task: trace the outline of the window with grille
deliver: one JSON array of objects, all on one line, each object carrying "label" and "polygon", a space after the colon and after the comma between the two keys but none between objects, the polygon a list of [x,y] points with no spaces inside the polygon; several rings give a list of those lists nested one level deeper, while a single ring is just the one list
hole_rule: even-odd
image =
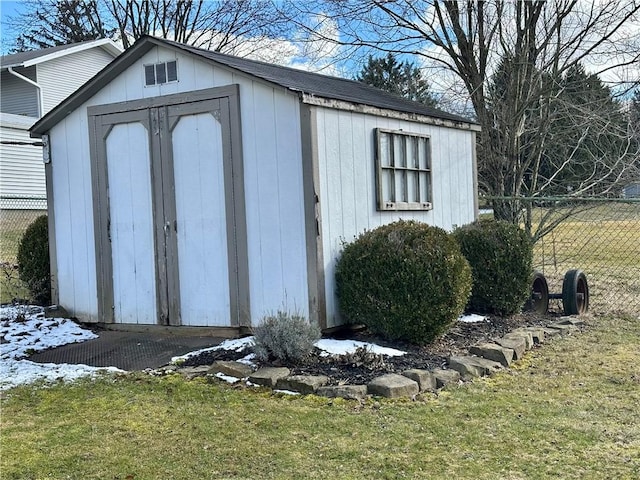
[{"label": "window with grille", "polygon": [[375,129],[376,145],[377,199],[378,210],[432,210],[431,165],[430,138],[425,135],[380,129]]},{"label": "window with grille", "polygon": [[177,81],[177,62],[175,61],[170,61],[161,63],[146,65],[144,66],[145,78],[145,86],[152,86]]}]

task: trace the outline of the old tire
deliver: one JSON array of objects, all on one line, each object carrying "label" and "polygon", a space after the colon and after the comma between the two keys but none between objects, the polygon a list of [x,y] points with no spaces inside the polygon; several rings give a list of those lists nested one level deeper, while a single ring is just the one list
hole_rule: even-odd
[{"label": "old tire", "polygon": [[569,270],[564,277],[562,291],[562,296],[564,315],[575,315],[587,313],[589,305],[589,290],[586,275],[580,270]]},{"label": "old tire", "polygon": [[524,310],[531,311],[541,314],[547,313],[549,304],[549,290],[547,281],[544,275],[538,271],[534,271],[531,283],[531,297],[525,304]]}]

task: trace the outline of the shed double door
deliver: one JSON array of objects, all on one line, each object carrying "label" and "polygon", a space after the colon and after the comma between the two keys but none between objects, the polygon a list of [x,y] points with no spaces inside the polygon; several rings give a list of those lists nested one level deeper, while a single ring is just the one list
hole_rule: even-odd
[{"label": "shed double door", "polygon": [[241,308],[238,261],[237,216],[243,217],[243,203],[235,199],[234,176],[242,173],[234,170],[232,158],[232,127],[228,96],[184,103],[183,97],[173,95],[157,101],[150,107],[146,101],[138,108],[110,113],[112,105],[90,110],[96,156],[97,192],[96,221],[97,233],[99,308],[105,321],[119,323],[204,326],[234,326],[240,324]]}]

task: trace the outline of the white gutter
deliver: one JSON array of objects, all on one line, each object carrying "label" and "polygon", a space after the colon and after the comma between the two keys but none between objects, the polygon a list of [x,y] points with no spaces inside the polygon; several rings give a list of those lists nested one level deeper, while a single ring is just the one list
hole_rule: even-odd
[{"label": "white gutter", "polygon": [[12,67],[8,67],[9,73],[22,80],[34,86],[38,89],[39,105],[38,117],[43,117],[43,96],[42,87],[36,82],[14,71]]}]

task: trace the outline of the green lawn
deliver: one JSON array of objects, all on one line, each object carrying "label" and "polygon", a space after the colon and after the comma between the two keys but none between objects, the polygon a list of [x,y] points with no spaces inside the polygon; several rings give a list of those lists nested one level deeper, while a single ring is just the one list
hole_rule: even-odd
[{"label": "green lawn", "polygon": [[186,381],[177,376],[161,379],[139,374],[115,380],[90,381],[47,388],[22,387],[11,391],[3,399],[1,430],[1,478],[14,479],[48,478],[97,479],[291,478],[346,479],[378,478],[455,479],[505,479],[640,478],[640,371],[638,365],[640,318],[634,317],[595,317],[586,332],[555,340],[532,352],[508,372],[414,401],[368,401],[364,404],[313,397],[289,397],[245,390],[203,381]]}]

